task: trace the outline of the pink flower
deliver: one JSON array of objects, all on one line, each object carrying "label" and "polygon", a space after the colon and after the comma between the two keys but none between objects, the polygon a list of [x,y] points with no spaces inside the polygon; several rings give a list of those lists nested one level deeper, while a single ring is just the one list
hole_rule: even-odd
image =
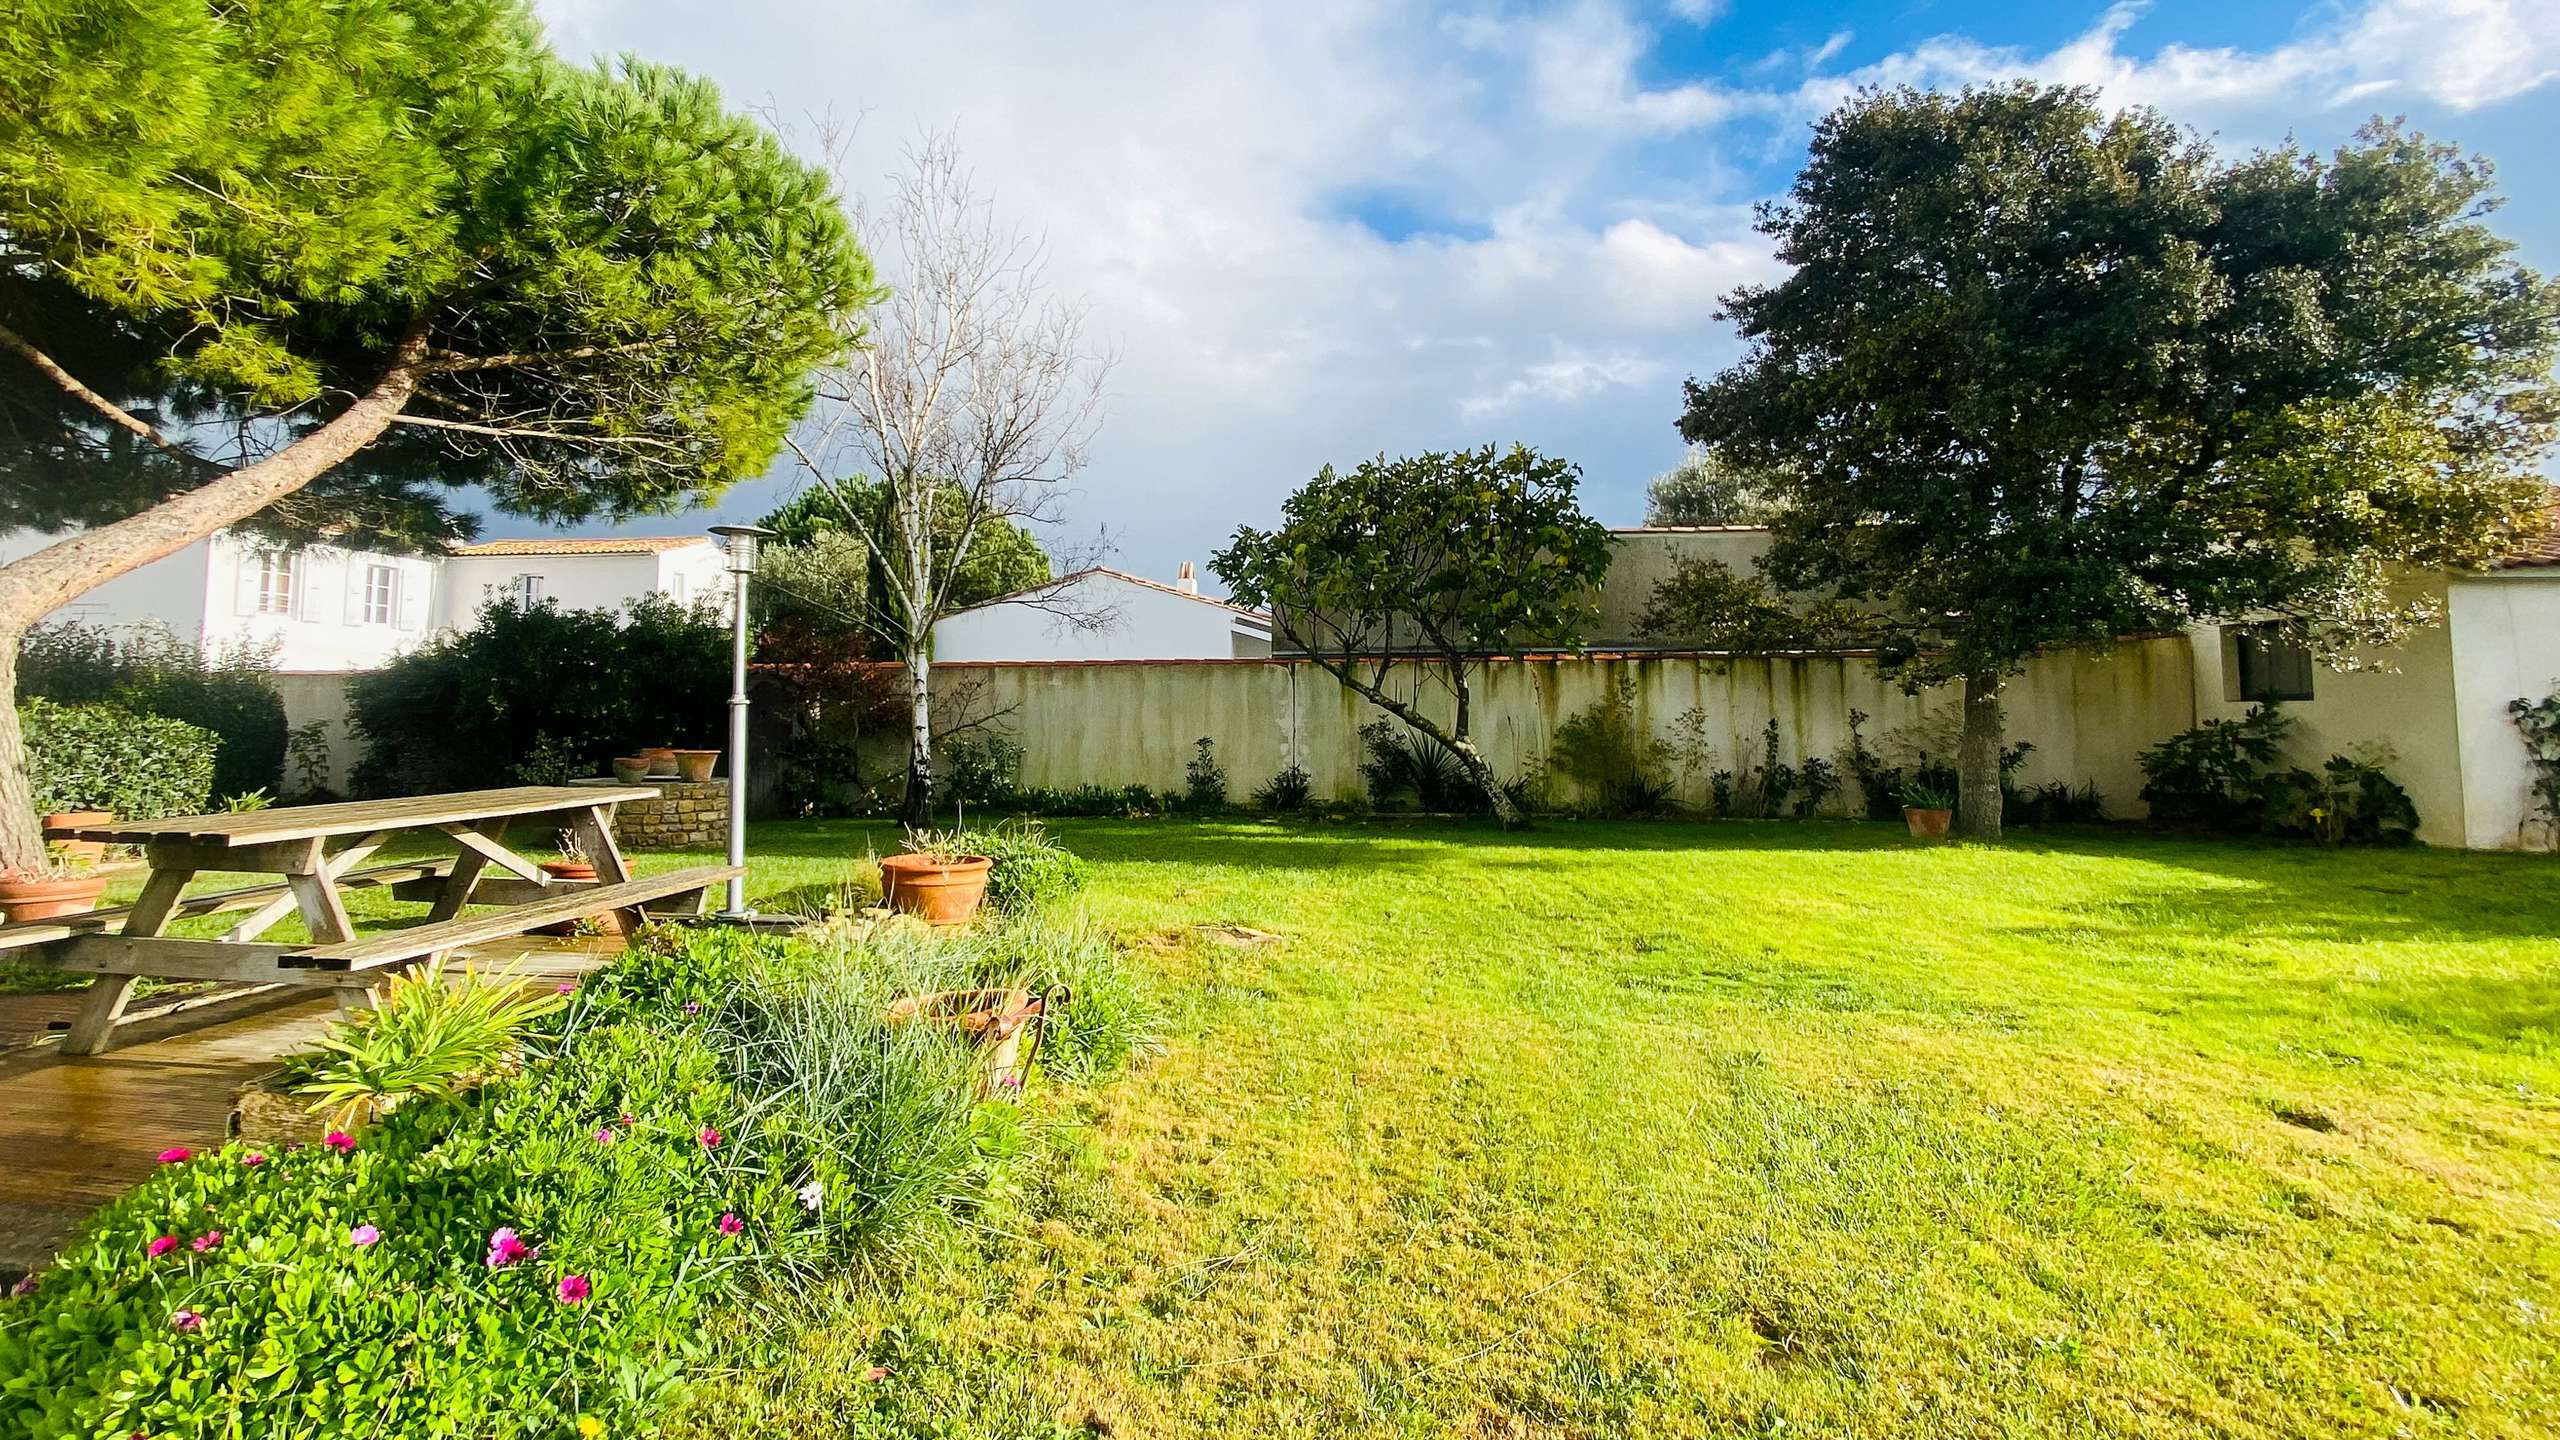
[{"label": "pink flower", "polygon": [[169,1164],[180,1163],[192,1158],[192,1150],[183,1146],[172,1146],[158,1153],[159,1163]]},{"label": "pink flower", "polygon": [[504,1268],[532,1257],[535,1252],[523,1243],[515,1230],[510,1227],[500,1227],[491,1232],[485,1264],[491,1269]]},{"label": "pink flower", "polygon": [[699,1133],[698,1138],[701,1144],[706,1150],[715,1149],[722,1143],[721,1133],[715,1128],[707,1126]]},{"label": "pink flower", "polygon": [[734,1236],[742,1232],[745,1227],[742,1219],[733,1212],[724,1212],[715,1223],[721,1234]]},{"label": "pink flower", "polygon": [[10,1290],[11,1297],[23,1297],[35,1293],[40,1283],[40,1276],[36,1273],[31,1272],[20,1279]]},{"label": "pink flower", "polygon": [[327,1146],[342,1153],[351,1152],[358,1147],[355,1138],[343,1131],[332,1129],[324,1136],[322,1143]]},{"label": "pink flower", "polygon": [[583,1275],[572,1274],[564,1276],[558,1283],[557,1290],[558,1298],[565,1303],[582,1303],[591,1296],[592,1290],[589,1281]]},{"label": "pink flower", "polygon": [[177,1249],[182,1242],[179,1236],[172,1235],[162,1235],[150,1241],[147,1247],[148,1258],[158,1259]]},{"label": "pink flower", "polygon": [[367,1223],[358,1225],[349,1230],[348,1243],[352,1246],[359,1248],[369,1247],[380,1240],[380,1232],[374,1225]]},{"label": "pink flower", "polygon": [[220,1231],[216,1230],[205,1233],[192,1242],[192,1249],[198,1253],[206,1253],[218,1248],[223,1242],[223,1237]]},{"label": "pink flower", "polygon": [[599,1143],[609,1145],[616,1143],[620,1137],[612,1127],[605,1127],[595,1131],[595,1138]]},{"label": "pink flower", "polygon": [[630,1112],[624,1111],[619,1116],[619,1123],[626,1128],[636,1124],[634,1117]]},{"label": "pink flower", "polygon": [[242,1156],[240,1163],[247,1167],[255,1167],[265,1164],[268,1158],[263,1152],[251,1151]]},{"label": "pink flower", "polygon": [[561,982],[556,987],[556,993],[563,995],[573,994],[576,988],[574,982]]},{"label": "pink flower", "polygon": [[202,1315],[189,1309],[181,1308],[173,1313],[171,1320],[172,1327],[182,1333],[193,1333],[202,1326],[204,1319]]},{"label": "pink flower", "polygon": [[688,1001],[682,1007],[682,1013],[688,1016],[699,1014],[702,1008],[699,1002]]}]

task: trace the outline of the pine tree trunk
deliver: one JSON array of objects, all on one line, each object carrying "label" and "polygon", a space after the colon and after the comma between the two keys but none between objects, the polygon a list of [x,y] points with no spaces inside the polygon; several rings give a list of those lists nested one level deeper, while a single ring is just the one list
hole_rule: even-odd
[{"label": "pine tree trunk", "polygon": [[27,868],[43,860],[46,852],[37,814],[15,697],[20,634],[12,632],[0,635],[0,874],[14,868]]},{"label": "pine tree trunk", "polygon": [[97,586],[169,555],[300,490],[382,435],[415,391],[427,356],[425,325],[421,321],[404,337],[389,368],[368,392],[327,423],[272,457],[235,470],[124,519],[82,530],[0,568],[0,646],[8,655],[0,703],[0,817],[0,870],[37,867],[45,858],[39,826],[32,811],[32,785],[16,714],[15,670],[18,642],[44,615]]},{"label": "pine tree trunk", "polygon": [[1995,672],[1977,672],[1964,677],[1963,724],[1959,749],[1959,796],[1953,828],[1957,834],[1970,839],[1997,840],[2002,834],[2003,800],[1999,762],[2005,739],[2005,721],[2000,701],[2001,677]]}]

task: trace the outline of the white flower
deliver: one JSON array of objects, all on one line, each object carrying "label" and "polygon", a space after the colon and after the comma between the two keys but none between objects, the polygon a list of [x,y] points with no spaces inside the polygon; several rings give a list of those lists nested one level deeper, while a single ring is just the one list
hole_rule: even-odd
[{"label": "white flower", "polygon": [[803,1207],[814,1213],[819,1210],[823,1197],[823,1184],[817,1180],[813,1180],[797,1190],[798,1198]]}]

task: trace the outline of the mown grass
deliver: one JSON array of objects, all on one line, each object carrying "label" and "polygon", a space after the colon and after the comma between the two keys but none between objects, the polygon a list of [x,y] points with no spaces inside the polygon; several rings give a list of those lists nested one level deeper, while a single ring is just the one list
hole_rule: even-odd
[{"label": "mown grass", "polygon": [[[701,1389],[694,1433],[1257,1435],[2543,1435],[2560,1387],[2560,867],[2537,857],[2332,852],[2091,833],[1983,849],[1920,847],[1879,826],[1563,825],[1518,837],[1472,828],[1075,824],[1066,838],[1098,864],[1091,907],[1188,999],[1168,1055],[1097,1097],[1075,1151],[1012,1231],[900,1285],[826,1294],[758,1367]],[[1271,949],[1230,949],[1191,927],[1234,922],[1282,934]],[[828,832],[775,827],[759,853],[791,853]]]},{"label": "mown grass", "polygon": [[[1097,866],[1089,910],[1156,969],[1178,1012],[1166,1054],[1089,1097],[1007,1219],[898,1283],[809,1295],[747,1367],[700,1375],[684,1433],[1013,1435],[2541,1435],[2560,1405],[2560,867],[2546,857],[2324,851],[2095,832],[2018,839],[1997,849],[1920,846],[1879,825],[1557,825],[1516,837],[1474,827],[1067,822],[1059,830]],[[823,891],[893,836],[885,826],[767,825],[753,834],[758,895]],[[1200,932],[1206,922],[1276,931],[1278,946],[1236,949]]]}]

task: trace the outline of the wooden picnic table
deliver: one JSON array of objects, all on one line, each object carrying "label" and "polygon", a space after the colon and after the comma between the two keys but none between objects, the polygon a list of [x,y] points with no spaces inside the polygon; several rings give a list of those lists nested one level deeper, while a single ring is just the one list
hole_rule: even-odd
[{"label": "wooden picnic table", "polygon": [[[653,785],[535,786],[132,821],[59,832],[61,837],[140,847],[150,872],[131,906],[0,927],[0,948],[27,947],[56,967],[97,975],[64,1042],[65,1053],[91,1054],[105,1047],[139,977],[333,985],[344,1004],[358,1004],[391,970],[459,947],[522,934],[540,926],[613,910],[635,922],[678,901],[698,914],[711,887],[738,872],[731,866],[702,866],[636,880],[612,838],[613,806],[658,795]],[[598,871],[594,881],[555,878],[504,845],[510,826],[536,823],[572,838]],[[427,900],[426,924],[359,938],[342,896],[349,885],[389,885],[395,898]],[[439,833],[456,848],[452,859],[364,868],[364,863],[397,833]],[[180,915],[248,910],[219,940],[175,939],[162,933]],[[201,872],[244,872],[278,876],[274,882],[186,898],[185,887]],[[290,913],[303,919],[310,941],[272,944],[259,938]],[[474,904],[509,907],[501,914],[465,915]]]}]

